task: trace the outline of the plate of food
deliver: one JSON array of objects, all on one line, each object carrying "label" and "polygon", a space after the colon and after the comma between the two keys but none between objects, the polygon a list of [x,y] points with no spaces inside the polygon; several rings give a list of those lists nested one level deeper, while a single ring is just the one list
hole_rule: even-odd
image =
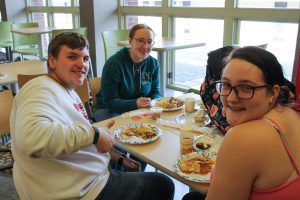
[{"label": "plate of food", "polygon": [[201,135],[199,136],[194,139],[193,146],[196,151],[207,150],[209,150],[213,145],[213,138],[208,136],[209,135]]},{"label": "plate of food", "polygon": [[197,152],[193,152],[189,154],[185,154],[180,157],[174,164],[175,172],[179,175],[188,180],[190,180],[196,182],[202,182],[209,183],[210,181],[210,176],[213,165],[214,166],[216,158],[216,153],[212,152],[203,151],[199,151]]},{"label": "plate of food", "polygon": [[184,104],[184,100],[180,98],[170,97],[169,98],[165,97],[164,98],[160,98],[152,100],[150,104],[151,107],[159,107],[163,108],[163,111],[173,111],[178,110],[183,108]]},{"label": "plate of food", "polygon": [[158,139],[162,136],[162,132],[160,128],[152,124],[146,123],[133,123],[131,124],[127,124],[123,126],[118,127],[114,132],[115,138],[125,143],[130,144],[143,144],[147,143],[152,142]]}]

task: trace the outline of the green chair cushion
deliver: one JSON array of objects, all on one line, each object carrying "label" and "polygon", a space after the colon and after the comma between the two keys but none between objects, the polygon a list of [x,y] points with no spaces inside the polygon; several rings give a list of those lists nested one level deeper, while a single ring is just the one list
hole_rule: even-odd
[{"label": "green chair cushion", "polygon": [[25,49],[20,49],[12,50],[13,53],[18,53],[24,55],[38,55],[39,53],[39,52],[38,48],[23,48]]}]

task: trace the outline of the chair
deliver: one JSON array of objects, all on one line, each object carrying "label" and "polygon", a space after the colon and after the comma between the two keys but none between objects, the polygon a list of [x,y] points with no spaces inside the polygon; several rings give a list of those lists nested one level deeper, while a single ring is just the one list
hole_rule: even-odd
[{"label": "chair", "polygon": [[[90,96],[88,83],[87,79],[85,79],[83,85],[79,87],[75,90],[81,99],[83,103],[89,102],[90,100]],[[17,77],[19,88],[20,88],[25,85],[28,81],[42,75],[46,75],[44,74],[18,74]]]},{"label": "chair", "polygon": [[89,103],[90,99],[91,99],[90,94],[89,86],[87,78],[85,78],[82,86],[79,87],[75,89],[75,90],[81,99],[81,100],[84,104]]},{"label": "chair", "polygon": [[12,21],[2,21],[4,22],[0,22],[0,46],[1,48],[5,48],[6,54],[6,61],[12,61],[12,53],[11,48],[13,45],[13,40],[11,30],[10,32],[11,28]]},{"label": "chair", "polygon": [[[12,33],[13,39],[13,53],[17,53],[21,55],[22,61],[23,59],[23,55],[37,55],[39,54],[38,43],[39,45],[39,40],[37,36],[31,35],[27,35],[15,33]],[[11,25],[12,29],[31,28],[40,26],[38,24],[38,23],[15,23]]]},{"label": "chair", "polygon": [[[88,116],[91,117],[91,101],[90,90],[87,78],[85,78],[82,86],[79,87],[75,89],[75,90],[79,96],[81,100],[85,106]],[[34,74],[29,75],[25,74],[18,74],[17,76],[19,88],[20,88],[26,84],[30,80],[42,75],[46,75],[44,74]]]},{"label": "chair", "polygon": [[30,81],[30,80],[42,75],[46,75],[44,74],[31,74],[29,75],[25,74],[27,75],[23,74],[18,74],[17,77],[19,88],[20,88],[24,85],[29,81]]},{"label": "chair", "polygon": [[8,169],[12,169],[14,160],[11,153],[10,136],[10,122],[9,124],[10,119],[10,115],[13,103],[13,94],[11,90],[5,90],[2,92],[0,92],[0,103],[1,101],[0,108],[0,135],[2,139],[2,144],[0,147],[0,171],[3,171]]},{"label": "chair", "polygon": [[87,27],[78,27],[80,28],[70,29],[54,29],[52,32],[52,38],[57,35],[63,32],[74,32],[79,33],[85,36],[86,38],[87,36]]},{"label": "chair", "polygon": [[123,48],[116,43],[119,41],[121,41],[128,40],[129,36],[129,31],[131,31],[126,29],[124,30],[120,30],[104,31],[101,33],[104,45],[105,59],[105,61],[111,56],[115,53],[120,49]]},{"label": "chair", "polygon": [[100,91],[101,87],[101,78],[99,77],[90,77],[89,80],[90,88],[92,99],[92,105],[93,109],[96,103],[96,94]]},{"label": "chair", "polygon": [[95,107],[97,99],[96,100],[96,95],[100,92],[101,88],[101,78],[99,77],[90,77],[89,79],[90,89],[92,100],[90,104],[91,110],[91,114],[90,118],[92,121],[93,122],[98,122],[112,117],[112,116],[108,109],[104,108],[96,110]]},{"label": "chair", "polygon": [[86,79],[85,77],[83,85],[75,89],[75,90],[81,99],[81,100],[84,105],[87,112],[88,117],[93,120],[91,114],[93,109],[92,104],[92,99],[90,91],[90,88],[87,77]]}]

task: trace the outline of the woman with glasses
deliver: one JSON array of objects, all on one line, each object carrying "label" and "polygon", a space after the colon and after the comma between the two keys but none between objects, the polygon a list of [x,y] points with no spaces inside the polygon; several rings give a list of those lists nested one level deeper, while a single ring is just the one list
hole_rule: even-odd
[{"label": "woman with glasses", "polygon": [[[256,200],[299,199],[300,195],[300,124],[300,118],[296,104],[289,101],[290,95],[288,87],[284,86],[285,82],[281,66],[274,55],[267,51],[257,47],[245,47],[236,49],[228,56],[227,63],[223,71],[221,80],[216,82],[216,87],[221,97],[228,123],[233,126],[227,133],[218,152],[215,168],[212,172],[211,183],[206,199],[251,199]],[[182,199],[200,199],[200,194],[190,193]]]},{"label": "woman with glasses", "polygon": [[[137,24],[130,29],[129,36],[129,41],[130,47],[125,47],[116,53],[107,60],[102,71],[101,86],[101,91],[96,95],[97,101],[95,108],[97,109],[93,116],[97,122],[110,117],[116,116],[129,111],[149,107],[151,99],[160,98],[160,85],[159,66],[157,60],[150,55],[154,42],[154,31],[148,26],[144,24]],[[141,170],[144,171],[146,163],[139,161],[141,164]],[[131,156],[134,160],[139,160],[132,156]]]},{"label": "woman with glasses", "polygon": [[[109,58],[105,64],[103,69],[101,83],[101,90],[96,97],[97,98],[96,109],[108,109],[110,116],[115,116],[125,112],[141,108],[149,107],[151,99],[160,98],[160,89],[159,66],[157,60],[150,55],[154,41],[154,31],[148,26],[144,24],[137,24],[131,28],[129,35],[129,41],[130,47],[125,47]],[[94,114],[96,121],[102,120],[103,116],[99,113]]]}]

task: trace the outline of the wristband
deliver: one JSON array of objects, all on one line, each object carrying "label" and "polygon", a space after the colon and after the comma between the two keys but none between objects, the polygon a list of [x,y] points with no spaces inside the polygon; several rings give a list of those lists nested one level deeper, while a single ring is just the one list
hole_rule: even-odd
[{"label": "wristband", "polygon": [[118,165],[121,166],[123,162],[124,158],[125,160],[126,155],[125,154],[121,154],[117,162]]},{"label": "wristband", "polygon": [[96,127],[92,126],[94,130],[95,135],[94,133],[94,135],[93,144],[97,144],[98,143],[99,135],[99,129]]}]

